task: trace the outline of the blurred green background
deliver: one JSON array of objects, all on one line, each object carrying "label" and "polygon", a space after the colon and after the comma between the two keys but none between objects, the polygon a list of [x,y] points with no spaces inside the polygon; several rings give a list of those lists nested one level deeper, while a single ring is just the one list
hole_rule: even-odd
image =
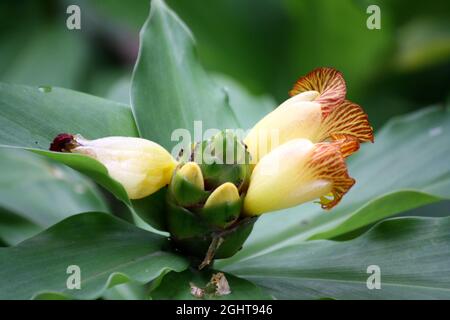
[{"label": "blurred green background", "polygon": [[[245,0],[168,0],[167,2],[192,30],[198,44],[198,53],[205,67],[210,70],[234,78],[255,95],[270,95],[279,103],[287,98],[287,92],[298,77],[319,66],[332,66],[342,71],[348,84],[348,98],[362,105],[368,113],[375,128],[379,128],[390,117],[434,104],[444,103],[448,98],[450,78],[450,0],[435,0],[426,2],[399,0]],[[121,1],[117,0],[39,0],[1,0],[0,5],[0,81],[34,85],[53,85],[81,91],[128,103],[129,80],[138,49],[138,33],[148,13],[150,0]],[[67,30],[66,25],[66,7],[71,4],[78,4],[81,9],[81,30]],[[370,30],[365,26],[368,15],[365,10],[370,3],[381,7],[381,30]]]}]

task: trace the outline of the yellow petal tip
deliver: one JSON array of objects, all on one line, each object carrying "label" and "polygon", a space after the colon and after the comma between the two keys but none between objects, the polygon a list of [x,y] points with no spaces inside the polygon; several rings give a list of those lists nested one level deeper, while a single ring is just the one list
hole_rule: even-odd
[{"label": "yellow petal tip", "polygon": [[237,188],[233,183],[227,182],[215,189],[212,193],[208,198],[204,206],[206,208],[222,204],[226,202],[231,203],[239,200],[240,198],[239,193]]},{"label": "yellow petal tip", "polygon": [[201,189],[204,190],[204,180],[203,175],[201,169],[196,162],[188,162],[182,166],[178,172],[184,179]]}]

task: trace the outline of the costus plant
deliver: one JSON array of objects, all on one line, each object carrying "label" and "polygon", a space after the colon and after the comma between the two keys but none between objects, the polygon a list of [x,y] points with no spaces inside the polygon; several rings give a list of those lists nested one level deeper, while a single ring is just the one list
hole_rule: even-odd
[{"label": "costus plant", "polygon": [[[0,299],[80,299],[115,298],[170,299],[348,299],[448,298],[450,287],[449,254],[450,250],[449,217],[391,217],[402,212],[449,198],[450,115],[447,108],[433,107],[393,120],[377,133],[376,139],[367,115],[361,106],[349,100],[344,74],[332,67],[318,67],[295,81],[288,98],[277,107],[273,101],[256,98],[237,84],[214,76],[202,68],[196,55],[194,40],[186,25],[160,0],[152,0],[150,13],[140,33],[140,49],[131,80],[130,105],[60,88],[0,84],[0,164],[3,169],[0,178],[0,263]],[[193,130],[199,120],[205,129],[216,129],[213,133],[184,145],[181,150],[174,148],[174,132],[178,129]]]},{"label": "costus plant", "polygon": [[[366,115],[360,106],[345,100],[346,86],[341,73],[331,68],[319,68],[298,80],[291,92],[292,97],[259,121],[242,141],[230,131],[225,130],[207,140],[196,143],[190,151],[183,150],[178,159],[174,159],[164,148],[152,141],[130,137],[106,137],[90,141],[77,134],[60,133],[49,146],[51,151],[83,154],[100,162],[107,168],[108,174],[122,185],[130,199],[140,199],[148,196],[169,185],[164,207],[165,222],[175,247],[185,254],[203,258],[199,268],[209,265],[214,258],[228,258],[240,250],[251,231],[258,215],[295,206],[318,198],[323,209],[335,207],[356,181],[349,176],[344,159],[359,149],[359,142],[373,141],[373,132]],[[264,134],[272,130],[270,135]]]}]

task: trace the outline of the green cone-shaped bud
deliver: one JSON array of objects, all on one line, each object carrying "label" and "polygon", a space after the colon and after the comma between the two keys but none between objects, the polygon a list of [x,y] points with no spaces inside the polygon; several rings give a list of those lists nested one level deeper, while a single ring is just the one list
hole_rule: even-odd
[{"label": "green cone-shaped bud", "polygon": [[[251,231],[256,218],[249,218],[242,215],[242,200],[247,189],[250,172],[250,157],[243,143],[229,131],[224,131],[209,139],[195,145],[193,153],[189,156],[184,154],[184,159],[179,159],[180,164],[176,169],[169,186],[167,197],[167,225],[173,242],[178,250],[202,260],[200,268],[209,264],[213,258],[224,258],[232,256],[241,248]],[[191,162],[186,162],[188,158]]]},{"label": "green cone-shaped bud", "polygon": [[229,226],[237,220],[241,212],[242,202],[237,187],[232,183],[226,182],[213,191],[208,198],[201,212],[201,214],[210,225],[222,228]]},{"label": "green cone-shaped bud", "polygon": [[208,190],[214,189],[226,182],[234,183],[239,189],[246,188],[251,174],[250,159],[250,155],[247,151],[245,145],[230,131],[222,131],[209,139],[197,144],[194,149],[193,156],[193,160],[200,165],[205,181],[205,188]]},{"label": "green cone-shaped bud", "polygon": [[203,202],[205,200],[209,193],[204,191],[204,182],[202,173],[200,167],[194,162],[189,162],[183,165],[176,169],[170,185],[170,192],[172,195],[175,202],[180,206],[187,207]]}]

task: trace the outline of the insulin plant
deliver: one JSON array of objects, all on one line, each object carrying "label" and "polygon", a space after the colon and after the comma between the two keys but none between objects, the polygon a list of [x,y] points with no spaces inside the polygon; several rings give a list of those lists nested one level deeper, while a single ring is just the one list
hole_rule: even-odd
[{"label": "insulin plant", "polygon": [[[271,111],[268,102],[251,97],[235,84],[221,85],[198,64],[193,39],[188,29],[161,0],[153,0],[150,14],[142,30],[139,56],[134,70],[131,91],[131,107],[64,89],[46,87],[36,88],[6,84],[1,84],[0,141],[2,149],[18,147],[49,157],[82,173],[102,186],[123,202],[134,217],[135,225],[113,216],[104,204],[88,205],[57,223],[44,222],[38,229],[46,229],[18,244],[0,249],[0,298],[153,298],[231,299],[310,298],[448,298],[450,293],[450,239],[448,218],[395,218],[373,224],[397,213],[446,198],[450,195],[448,136],[450,132],[450,116],[445,108],[433,108],[392,122],[378,135],[376,144],[368,144],[347,168],[347,157],[359,150],[361,143],[374,141],[373,130],[362,108],[346,99],[346,84],[341,73],[332,68],[319,68],[298,79],[285,102]],[[173,150],[174,132],[184,128],[191,132],[200,120],[204,128],[220,129],[195,141],[183,141]],[[252,127],[244,134],[234,129]]]}]

